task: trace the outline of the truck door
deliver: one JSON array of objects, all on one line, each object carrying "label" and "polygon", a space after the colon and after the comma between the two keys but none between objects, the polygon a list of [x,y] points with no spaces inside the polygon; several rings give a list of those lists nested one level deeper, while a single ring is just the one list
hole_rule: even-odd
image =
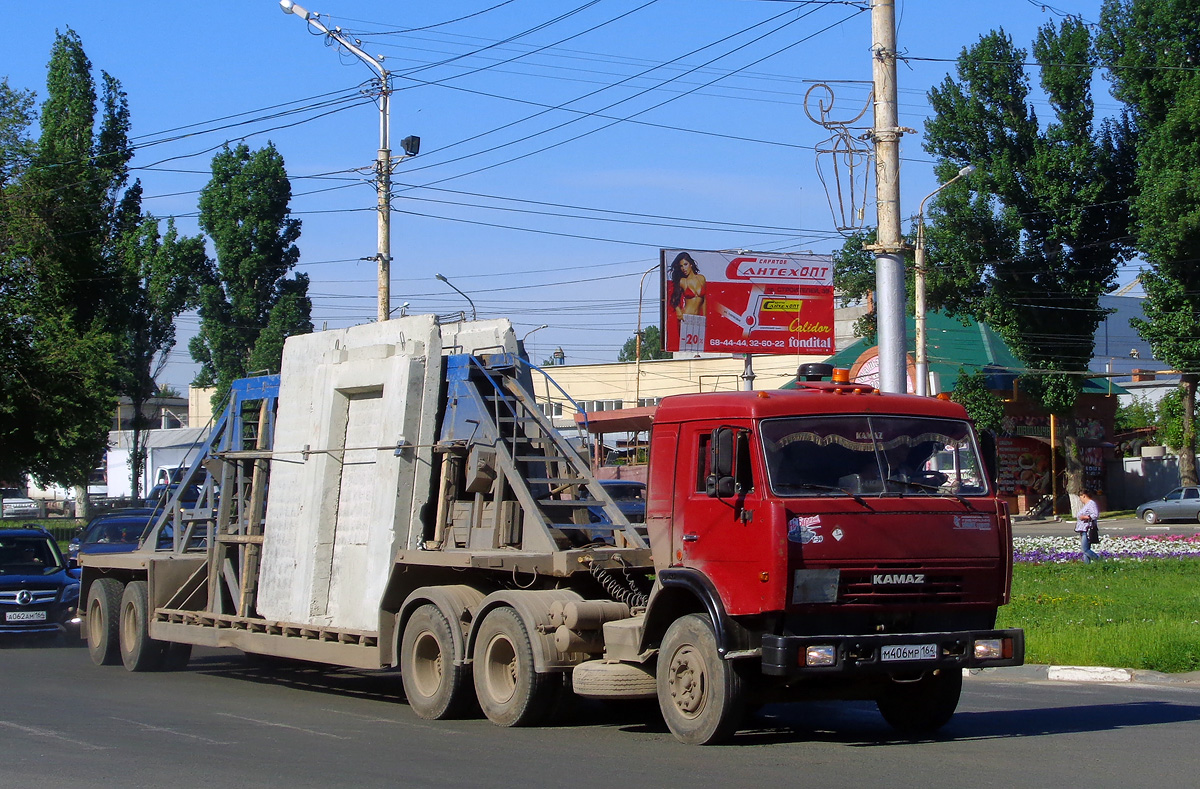
[{"label": "truck door", "polygon": [[[782,556],[783,547],[772,543],[770,509],[762,505],[763,475],[756,453],[752,452],[752,433],[745,427],[720,426],[715,430],[710,427],[694,426],[681,437],[676,495],[675,536],[677,563],[701,571],[717,587],[727,612],[732,615],[762,611],[771,597],[771,574]],[[725,481],[714,480],[713,453],[714,442],[725,440],[731,463]]]}]

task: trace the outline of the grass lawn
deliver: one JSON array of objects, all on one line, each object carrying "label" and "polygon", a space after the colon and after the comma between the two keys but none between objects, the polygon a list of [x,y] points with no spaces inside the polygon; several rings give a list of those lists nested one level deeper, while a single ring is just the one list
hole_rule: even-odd
[{"label": "grass lawn", "polygon": [[999,611],[999,627],[1020,627],[1026,631],[1026,662],[1032,664],[1093,665],[1174,672],[1200,671],[1200,558],[1152,558],[1131,560],[1113,560],[1087,565],[1077,561],[1015,564],[1012,603]]}]

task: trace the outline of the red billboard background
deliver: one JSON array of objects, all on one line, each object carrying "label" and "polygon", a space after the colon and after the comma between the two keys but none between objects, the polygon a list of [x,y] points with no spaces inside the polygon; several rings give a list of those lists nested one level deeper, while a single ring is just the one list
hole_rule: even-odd
[{"label": "red billboard background", "polygon": [[762,253],[662,250],[660,259],[662,292],[661,314],[665,350],[725,353],[785,354],[832,354],[834,350],[834,312],[831,256],[825,255],[786,255]]}]

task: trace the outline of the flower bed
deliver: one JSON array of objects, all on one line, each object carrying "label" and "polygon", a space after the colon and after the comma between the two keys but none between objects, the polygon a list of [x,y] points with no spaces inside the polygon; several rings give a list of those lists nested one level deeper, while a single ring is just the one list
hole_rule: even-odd
[{"label": "flower bed", "polygon": [[[1200,558],[1200,534],[1188,535],[1117,536],[1103,535],[1101,542],[1093,548],[1103,559],[1133,561],[1161,558]],[[1035,563],[1051,563],[1082,562],[1078,535],[1046,537],[1013,537],[1014,560],[1018,562]]]}]

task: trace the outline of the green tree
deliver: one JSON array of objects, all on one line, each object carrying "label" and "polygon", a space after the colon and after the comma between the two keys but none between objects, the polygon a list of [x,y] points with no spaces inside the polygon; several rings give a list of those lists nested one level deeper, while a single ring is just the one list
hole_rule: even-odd
[{"label": "green tree", "polygon": [[1000,428],[1004,415],[1003,402],[988,388],[986,376],[981,369],[969,375],[965,370],[960,369],[950,398],[965,408],[979,430],[984,431],[997,432]]},{"label": "green tree", "polygon": [[9,470],[32,474],[38,479],[76,488],[78,502],[86,508],[86,478],[105,449],[116,390],[114,319],[121,297],[112,254],[121,227],[137,212],[139,192],[125,190],[131,149],[128,142],[129,116],[126,98],[118,81],[102,71],[102,91],[99,98],[79,36],[70,30],[55,37],[47,72],[47,97],[40,110],[40,137],[30,146],[17,145],[18,156],[11,157],[12,142],[22,129],[21,103],[8,91],[3,195],[2,300],[0,321],[16,320],[11,330],[27,345],[29,355],[6,360],[0,395],[0,434],[4,435]]},{"label": "green tree", "polygon": [[125,298],[121,324],[123,330],[119,352],[121,390],[130,400],[133,414],[131,427],[130,458],[131,489],[135,497],[140,497],[142,473],[145,460],[144,432],[150,425],[144,413],[144,404],[160,390],[157,381],[175,345],[175,320],[181,312],[196,306],[200,276],[205,272],[208,263],[202,236],[180,237],[172,219],[167,221],[165,234],[160,233],[159,219],[148,216],[118,239],[117,256]]},{"label": "green tree", "polygon": [[1184,399],[1189,391],[1181,387],[1167,393],[1157,404],[1155,411],[1156,438],[1177,453],[1182,452],[1188,439],[1185,423],[1185,416],[1189,411],[1195,413],[1195,401],[1189,409]]},{"label": "green tree", "polygon": [[217,387],[214,403],[224,398],[232,381],[255,371],[279,372],[284,338],[312,331],[307,274],[289,275],[300,255],[294,243],[300,235],[301,221],[290,216],[291,189],[282,158],[273,145],[254,151],[241,143],[234,149],[225,148],[212,160],[212,178],[200,195],[200,227],[212,238],[217,260],[208,270],[199,297],[200,331],[188,344],[192,357],[201,367],[194,384]]},{"label": "green tree", "polygon": [[[640,356],[642,360],[671,358],[671,354],[662,349],[662,338],[660,328],[656,326],[649,326],[643,330],[641,339]],[[626,340],[618,354],[617,361],[621,362],[636,361],[639,353],[637,335]]]},{"label": "green tree", "polygon": [[[955,78],[948,77],[928,94],[935,114],[926,124],[926,149],[939,158],[936,173],[944,183],[966,164],[976,165],[976,174],[942,192],[930,213],[928,259],[933,268],[931,290],[948,311],[988,321],[1026,365],[1040,373],[1025,380],[1027,388],[1050,411],[1065,417],[1072,411],[1094,351],[1094,334],[1104,314],[1098,298],[1113,287],[1117,266],[1126,255],[1127,197],[1133,168],[1128,126],[1119,122],[1096,123],[1090,89],[1092,55],[1089,29],[1075,18],[1041,28],[1032,50],[1041,67],[1040,80],[1054,115],[1043,128],[1029,101],[1030,85],[1023,66],[1028,56],[1002,31],[991,31],[959,56]],[[1071,419],[1063,419],[1069,493],[1081,490],[1083,470]]]},{"label": "green tree", "polygon": [[1200,242],[1200,69],[1200,7],[1189,0],[1105,0],[1097,48],[1116,97],[1124,103],[1136,133],[1136,190],[1132,201],[1137,247],[1148,266],[1141,273],[1144,318],[1133,321],[1134,327],[1151,346],[1155,356],[1181,372],[1181,433],[1178,444],[1181,484],[1197,485],[1195,408],[1197,381],[1200,370],[1200,268],[1195,263]]}]

